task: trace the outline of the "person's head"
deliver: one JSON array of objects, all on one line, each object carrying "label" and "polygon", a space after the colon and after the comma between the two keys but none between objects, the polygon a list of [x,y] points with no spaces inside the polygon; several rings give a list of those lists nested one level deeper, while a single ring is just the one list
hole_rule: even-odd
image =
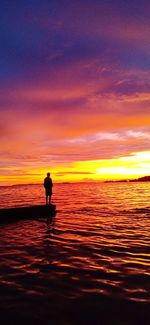
[{"label": "person's head", "polygon": [[48,171],[47,176],[48,177],[50,177],[50,173]]}]

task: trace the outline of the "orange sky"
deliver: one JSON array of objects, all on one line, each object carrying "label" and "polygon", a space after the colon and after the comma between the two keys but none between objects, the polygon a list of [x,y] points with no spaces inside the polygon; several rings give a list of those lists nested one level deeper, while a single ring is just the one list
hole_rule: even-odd
[{"label": "orange sky", "polygon": [[13,6],[7,9],[2,5],[2,22],[5,28],[5,33],[1,47],[0,86],[0,151],[1,155],[0,168],[0,185],[22,183],[41,183],[47,171],[51,171],[54,182],[135,178],[150,174],[150,106],[149,39],[148,32],[149,22],[147,14],[149,7],[148,1],[132,3],[121,1],[96,1],[79,1],[78,6],[74,6],[73,2],[64,1],[63,6],[61,1],[37,3],[31,4],[28,0],[22,1],[20,5],[14,1]]}]

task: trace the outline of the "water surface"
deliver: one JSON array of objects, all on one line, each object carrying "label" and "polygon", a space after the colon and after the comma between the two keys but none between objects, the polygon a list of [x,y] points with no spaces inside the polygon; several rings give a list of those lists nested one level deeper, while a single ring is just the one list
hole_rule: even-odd
[{"label": "water surface", "polygon": [[[0,278],[2,294],[1,296],[2,324],[12,324],[11,319],[14,323],[49,324],[149,324],[150,282],[150,183],[81,183],[79,184],[55,184],[54,188],[53,201],[57,206],[58,211],[55,217],[46,219],[23,220],[2,225],[0,230],[1,240],[0,244],[1,254]],[[39,185],[22,185],[24,186],[0,187],[0,207],[26,206],[45,203],[43,187]]]}]

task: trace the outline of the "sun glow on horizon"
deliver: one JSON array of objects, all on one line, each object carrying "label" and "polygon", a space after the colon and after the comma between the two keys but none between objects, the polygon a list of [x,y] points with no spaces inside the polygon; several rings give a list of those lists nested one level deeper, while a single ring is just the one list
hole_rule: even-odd
[{"label": "sun glow on horizon", "polygon": [[[21,2],[14,1],[12,6],[8,8],[4,0],[1,6],[2,21],[3,25],[1,50],[2,58],[0,80],[1,87],[0,96],[0,185],[42,183],[46,173],[50,170],[54,182],[75,182],[132,179],[150,175],[150,137],[149,48],[149,20],[148,13],[149,5],[147,0],[139,1],[108,1],[89,0],[91,1],[80,0],[76,7],[73,1],[68,1],[66,6],[62,1],[37,1],[22,0]],[[136,19],[140,12],[140,20]]]},{"label": "sun glow on horizon", "polygon": [[49,164],[44,168],[39,168],[37,169],[33,168],[27,169],[23,168],[19,175],[17,169],[13,168],[13,171],[10,167],[8,174],[0,177],[0,181],[1,185],[6,184],[18,184],[37,183],[41,183],[47,171],[50,171],[54,182],[63,182],[67,181],[71,182],[82,181],[100,181],[111,180],[132,179],[137,178],[143,176],[149,175],[150,167],[150,151],[143,152],[138,152],[131,154],[133,155],[118,158],[108,159],[82,161],[74,162],[55,167],[54,165]]}]

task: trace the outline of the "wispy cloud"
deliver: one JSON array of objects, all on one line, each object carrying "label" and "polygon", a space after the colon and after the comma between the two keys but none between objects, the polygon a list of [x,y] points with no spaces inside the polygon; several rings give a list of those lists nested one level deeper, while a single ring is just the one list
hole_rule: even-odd
[{"label": "wispy cloud", "polygon": [[[83,0],[71,1],[38,1],[34,3],[28,0],[9,2],[9,7],[6,2],[1,5],[1,20],[4,27],[0,32],[1,39],[0,82],[0,102],[1,174],[8,177],[14,171],[14,175],[22,173],[27,175],[34,174],[34,169],[42,171],[50,165],[57,176],[63,173],[64,177],[81,177],[79,168],[72,170],[67,169],[70,165],[89,161],[106,159],[112,163],[112,159],[118,159],[125,156],[129,157],[134,152],[147,152],[149,148],[150,132],[149,128],[150,122],[150,101],[149,90],[150,86],[149,69],[149,14],[150,5],[147,0],[125,1],[120,0],[112,1]],[[87,173],[92,176],[93,170],[88,169]]]}]

